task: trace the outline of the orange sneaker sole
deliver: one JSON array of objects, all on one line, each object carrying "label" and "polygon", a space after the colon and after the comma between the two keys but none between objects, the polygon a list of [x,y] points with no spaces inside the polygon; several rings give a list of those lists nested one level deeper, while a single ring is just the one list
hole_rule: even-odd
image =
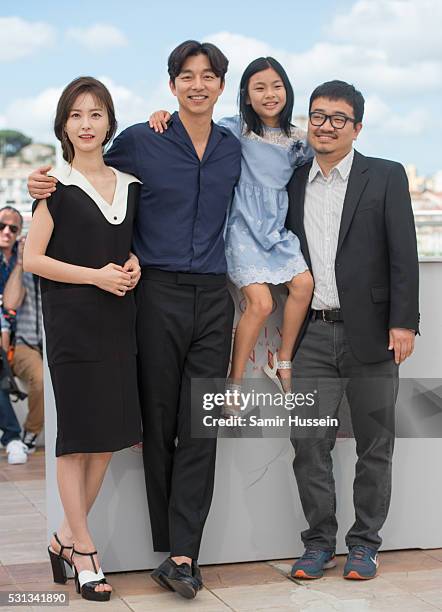
[{"label": "orange sneaker sole", "polygon": [[344,576],[345,579],[356,580],[369,580],[375,578],[377,574],[373,576],[365,577],[360,575],[358,572],[354,571],[350,571],[347,575]]},{"label": "orange sneaker sole", "polygon": [[309,575],[303,570],[297,570],[293,576],[291,577],[298,578],[312,580],[317,579],[323,577],[321,576],[313,576]]}]

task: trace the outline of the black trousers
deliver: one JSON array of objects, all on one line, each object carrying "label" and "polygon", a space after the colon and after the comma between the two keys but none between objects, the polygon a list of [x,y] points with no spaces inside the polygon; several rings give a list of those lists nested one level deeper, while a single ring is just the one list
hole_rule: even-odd
[{"label": "black trousers", "polygon": [[[378,549],[382,542],[379,532],[386,519],[390,503],[391,491],[392,458],[394,446],[395,406],[398,390],[398,368],[392,356],[388,361],[367,364],[361,362],[355,357],[347,340],[343,323],[329,323],[318,320],[312,320],[295,356],[293,367],[295,391],[311,391],[314,387],[318,392],[316,407],[307,409],[308,416],[335,417],[344,394],[347,396],[358,458],[356,464],[353,495],[355,512],[355,521],[346,534],[346,543],[348,547],[359,544]],[[295,458],[293,464],[303,510],[309,526],[301,535],[304,546],[329,550],[335,550],[337,529],[335,485],[331,452],[335,444],[337,430],[332,426],[328,431],[318,432],[314,438],[302,432],[292,432],[292,441],[295,451]]]},{"label": "black trousers", "polygon": [[143,457],[154,550],[170,552],[171,556],[187,556],[197,560],[204,526],[210,506],[213,492],[216,451],[216,439],[191,438],[191,378],[226,378],[229,361],[234,313],[234,306],[224,276],[214,275],[174,273],[144,268],[137,294],[138,375],[143,424]]}]

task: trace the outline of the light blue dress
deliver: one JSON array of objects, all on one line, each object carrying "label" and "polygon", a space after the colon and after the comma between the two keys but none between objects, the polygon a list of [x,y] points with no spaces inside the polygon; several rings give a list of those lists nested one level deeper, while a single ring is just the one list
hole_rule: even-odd
[{"label": "light blue dress", "polygon": [[279,128],[264,128],[263,138],[252,132],[247,134],[241,131],[240,117],[236,116],[219,120],[219,125],[226,127],[240,140],[242,149],[241,175],[235,191],[227,222],[225,239],[228,274],[233,283],[239,288],[255,283],[279,284],[289,281],[296,275],[308,269],[300,248],[299,238],[284,227],[288,208],[288,198],[286,187],[295,168],[312,159],[313,155],[306,141],[306,133],[298,128],[292,128],[291,136],[287,137]]}]

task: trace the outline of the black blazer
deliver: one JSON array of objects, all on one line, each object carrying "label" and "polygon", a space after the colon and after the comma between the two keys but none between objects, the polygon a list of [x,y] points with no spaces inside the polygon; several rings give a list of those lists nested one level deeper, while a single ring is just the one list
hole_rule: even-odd
[{"label": "black blazer", "polygon": [[[343,207],[335,264],[336,280],[346,336],[355,355],[362,362],[371,363],[392,359],[392,351],[388,351],[388,329],[396,327],[412,329],[418,332],[419,318],[418,293],[418,260],[415,227],[407,178],[403,167],[398,163],[381,159],[366,157],[355,151]],[[289,203],[286,226],[298,236],[303,254],[310,269],[311,263],[304,225],[304,202],[306,185],[312,162],[295,170],[288,185]],[[308,316],[298,339],[297,346],[308,325]]]}]

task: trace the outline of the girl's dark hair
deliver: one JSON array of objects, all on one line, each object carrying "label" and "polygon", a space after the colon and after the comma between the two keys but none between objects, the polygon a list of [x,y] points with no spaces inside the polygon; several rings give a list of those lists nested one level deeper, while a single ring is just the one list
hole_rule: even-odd
[{"label": "girl's dark hair", "polygon": [[90,93],[96,101],[103,105],[107,112],[109,121],[109,128],[106,138],[103,143],[103,147],[114,137],[117,128],[117,124],[114,107],[111,95],[105,85],[93,77],[78,77],[65,87],[58,102],[54,124],[54,131],[57,138],[62,144],[63,157],[70,165],[74,158],[74,148],[65,131],[65,126],[74,103],[78,96],[84,94]]},{"label": "girl's dark hair", "polygon": [[241,78],[239,94],[239,109],[241,120],[245,126],[247,132],[252,131],[261,137],[263,134],[263,125],[260,118],[251,105],[246,103],[248,95],[248,87],[250,78],[258,72],[271,68],[275,70],[283,82],[286,92],[286,103],[279,117],[279,122],[281,130],[288,136],[290,136],[291,123],[294,101],[294,94],[292,86],[286,72],[280,63],[272,57],[260,57],[251,62],[246,68]]},{"label": "girl's dark hair", "polygon": [[168,57],[168,71],[170,79],[174,84],[176,78],[180,73],[185,62],[189,57],[202,54],[206,55],[213,71],[215,75],[221,79],[221,83],[224,82],[228,67],[228,60],[218,47],[211,43],[203,42],[203,43],[193,40],[187,40],[175,48]]}]

